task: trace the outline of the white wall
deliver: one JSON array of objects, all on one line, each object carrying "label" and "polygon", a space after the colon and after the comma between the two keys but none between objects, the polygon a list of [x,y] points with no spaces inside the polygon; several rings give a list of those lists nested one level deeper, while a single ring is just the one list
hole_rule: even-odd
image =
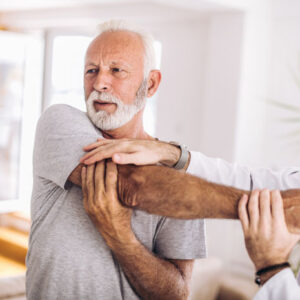
[{"label": "white wall", "polygon": [[300,42],[299,38],[300,34],[300,5],[299,1],[289,1],[288,7],[285,1],[275,1],[273,7],[272,30],[271,35],[268,71],[268,81],[267,100],[274,101],[281,103],[281,107],[267,103],[266,108],[268,112],[266,119],[266,126],[264,142],[264,149],[262,157],[265,161],[267,165],[277,168],[291,166],[300,166],[300,160],[299,154],[300,148]]},{"label": "white wall", "polygon": [[266,114],[265,107],[265,102],[267,91],[267,74],[270,34],[270,5],[268,0],[261,1],[261,5],[250,10],[245,16],[245,30],[243,48],[243,56],[241,80],[240,95],[237,130],[236,146],[235,151],[235,159],[239,162],[246,165],[251,166],[265,165],[262,157],[265,123]]},{"label": "white wall", "polygon": [[204,90],[208,37],[208,28],[209,26],[207,18],[198,21],[180,22],[173,22],[166,24],[160,28],[157,38],[162,42],[162,63],[161,67],[162,75],[162,83],[159,89],[159,96],[157,104],[157,133],[160,138],[166,140],[177,140],[187,144],[191,147],[196,148],[200,137],[195,133],[200,130],[201,124],[201,115],[203,104]]},{"label": "white wall", "polygon": [[156,37],[162,42],[162,70],[163,78],[159,93],[157,124],[157,132],[160,137],[167,140],[174,139],[185,143],[192,149],[202,151],[212,156],[221,156],[229,160],[233,160],[233,152],[235,143],[236,109],[238,100],[239,80],[241,68],[241,52],[243,28],[243,14],[222,13],[215,15],[211,15],[191,21],[179,22],[172,22],[163,26]]},{"label": "white wall", "polygon": [[[191,149],[203,152],[210,156],[217,156],[222,157],[230,161],[234,160],[238,105],[240,94],[240,80],[242,69],[242,51],[244,28],[244,13],[219,13],[212,15],[207,15],[201,19],[188,22],[173,22],[160,27],[159,32],[156,37],[162,42],[162,68],[163,80],[159,93],[157,117],[157,135],[164,140],[175,140],[186,143]],[[207,239],[209,255],[220,257],[224,262],[227,270],[239,272],[243,269],[245,274],[250,268],[252,275],[252,267],[245,250],[240,224],[236,221],[227,221],[207,220]]]}]

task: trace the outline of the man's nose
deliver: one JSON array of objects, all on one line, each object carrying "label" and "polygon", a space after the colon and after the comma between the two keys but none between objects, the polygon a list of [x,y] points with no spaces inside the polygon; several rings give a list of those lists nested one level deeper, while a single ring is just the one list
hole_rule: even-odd
[{"label": "man's nose", "polygon": [[104,92],[110,91],[111,87],[111,79],[108,73],[107,75],[106,72],[100,71],[99,71],[97,75],[96,79],[94,83],[93,88],[98,91],[101,92],[106,91]]}]

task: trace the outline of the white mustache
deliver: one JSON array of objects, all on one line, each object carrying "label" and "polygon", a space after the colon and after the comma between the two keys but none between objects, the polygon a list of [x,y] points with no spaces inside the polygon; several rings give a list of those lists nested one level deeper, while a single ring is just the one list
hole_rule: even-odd
[{"label": "white mustache", "polygon": [[106,92],[102,92],[100,93],[96,91],[94,91],[90,94],[89,99],[94,102],[100,100],[104,102],[118,104],[122,103],[121,100],[111,94]]}]

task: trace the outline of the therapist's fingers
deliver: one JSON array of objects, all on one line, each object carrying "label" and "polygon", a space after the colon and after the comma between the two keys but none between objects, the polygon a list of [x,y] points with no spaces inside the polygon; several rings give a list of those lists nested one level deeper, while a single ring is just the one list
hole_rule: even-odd
[{"label": "therapist's fingers", "polygon": [[263,226],[263,228],[266,228],[271,225],[270,224],[272,216],[271,211],[271,198],[270,191],[267,189],[262,190],[259,197],[259,204],[260,222],[261,226]]},{"label": "therapist's fingers", "polygon": [[282,225],[285,224],[284,210],[283,207],[283,200],[282,198],[279,190],[275,190],[271,192],[272,200],[271,199],[272,211],[272,215],[274,222],[278,223]]},{"label": "therapist's fingers", "polygon": [[249,228],[249,220],[248,213],[247,209],[248,197],[247,195],[243,195],[239,202],[238,207],[238,213],[240,221],[241,221],[242,227],[244,234],[246,234]]},{"label": "therapist's fingers", "polygon": [[258,190],[254,190],[251,194],[248,204],[249,220],[249,225],[250,229],[254,232],[257,232],[259,223],[259,192]]}]

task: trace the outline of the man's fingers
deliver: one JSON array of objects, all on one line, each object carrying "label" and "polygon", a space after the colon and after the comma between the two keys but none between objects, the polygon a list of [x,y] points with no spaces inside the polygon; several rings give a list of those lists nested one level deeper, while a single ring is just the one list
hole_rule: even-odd
[{"label": "man's fingers", "polygon": [[134,164],[138,165],[139,163],[139,154],[137,153],[125,154],[127,153],[116,153],[112,155],[112,161],[117,164]]},{"label": "man's fingers", "polygon": [[80,160],[81,163],[90,164],[94,163],[96,161],[92,161],[91,158],[96,155],[98,155],[102,153],[103,149],[104,146],[99,146],[85,154]]},{"label": "man's fingers", "polygon": [[93,203],[94,193],[95,186],[94,188],[94,172],[95,166],[93,165],[89,165],[88,167],[87,165],[86,178],[86,185],[88,192],[88,204],[90,207]]},{"label": "man's fingers", "polygon": [[102,160],[102,161],[96,163],[95,176],[95,193],[97,200],[101,194],[105,189],[105,161]]},{"label": "man's fingers", "polygon": [[247,210],[248,196],[244,194],[240,200],[238,206],[238,212],[239,218],[241,222],[244,234],[248,231],[249,225],[249,219]]},{"label": "man's fingers", "polygon": [[[88,193],[86,182],[86,167],[82,167],[81,174],[81,180],[82,186],[83,198],[85,203],[84,204],[86,204],[87,203]],[[87,207],[85,205],[83,206]]]},{"label": "man's fingers", "polygon": [[118,173],[116,165],[112,162],[113,161],[108,160],[106,162],[106,177],[105,181],[106,191],[108,193],[116,193],[117,185]]},{"label": "man's fingers", "polygon": [[89,151],[96,148],[101,145],[108,144],[106,143],[111,143],[112,141],[113,140],[103,139],[97,139],[97,142],[92,143],[84,147],[83,148],[84,151]]},{"label": "man's fingers", "polygon": [[256,190],[251,193],[250,199],[248,203],[249,221],[249,225],[252,229],[256,231],[258,227],[259,217],[259,192],[260,191]]},{"label": "man's fingers", "polygon": [[96,142],[94,143],[93,143],[83,147],[84,152],[85,151],[89,151],[94,149],[98,147],[100,145],[98,144],[100,143]]},{"label": "man's fingers", "polygon": [[102,151],[97,148],[95,152],[93,153],[90,152],[88,155],[86,155],[80,159],[80,162],[85,164],[86,165],[94,164],[95,163],[99,161],[101,161],[107,158]]},{"label": "man's fingers", "polygon": [[272,211],[272,215],[274,219],[275,222],[282,222],[284,219],[283,200],[279,191],[277,190],[275,190],[271,192],[272,199],[271,201]]},{"label": "man's fingers", "polygon": [[80,162],[88,165],[105,159],[110,158],[112,157],[114,153],[119,152],[128,152],[126,142],[121,142],[123,143],[107,143],[99,146],[93,150],[85,154],[80,160]]}]

